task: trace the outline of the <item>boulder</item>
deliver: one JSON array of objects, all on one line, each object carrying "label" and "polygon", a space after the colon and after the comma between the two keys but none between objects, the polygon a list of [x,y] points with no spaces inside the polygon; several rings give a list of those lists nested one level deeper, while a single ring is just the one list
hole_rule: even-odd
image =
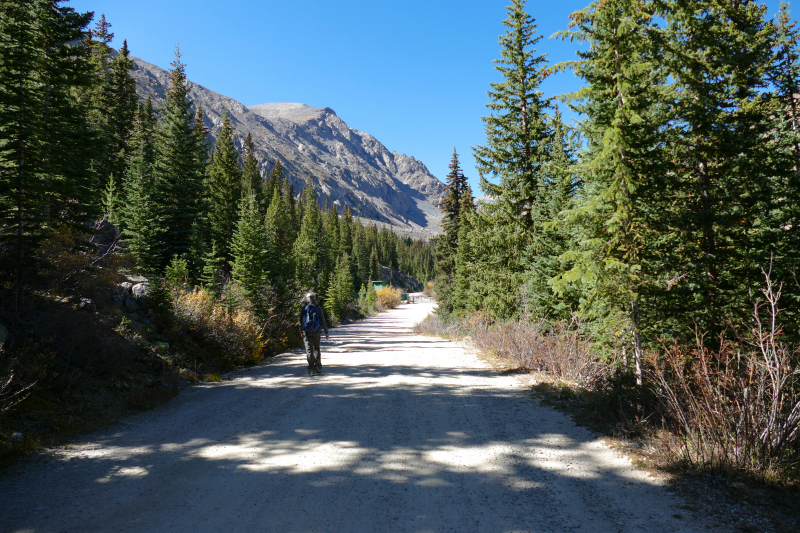
[{"label": "boulder", "polygon": [[131,312],[135,312],[139,310],[139,306],[134,298],[129,297],[125,299],[124,304],[125,309],[126,309]]},{"label": "boulder", "polygon": [[149,295],[150,291],[150,285],[147,281],[135,284],[131,288],[131,293],[138,303],[142,304],[144,300]]},{"label": "boulder", "polygon": [[120,295],[115,295],[110,299],[109,303],[112,308],[120,308],[124,307],[126,299],[124,296]]},{"label": "boulder", "polygon": [[122,282],[117,285],[117,293],[122,295],[126,295],[131,294],[131,288],[133,284],[129,282]]},{"label": "boulder", "polygon": [[142,282],[147,282],[148,280],[146,277],[142,276],[126,276],[126,279],[133,284],[144,283]]},{"label": "boulder", "polygon": [[78,307],[83,310],[94,312],[96,309],[96,304],[92,300],[88,298],[82,297],[79,302]]}]

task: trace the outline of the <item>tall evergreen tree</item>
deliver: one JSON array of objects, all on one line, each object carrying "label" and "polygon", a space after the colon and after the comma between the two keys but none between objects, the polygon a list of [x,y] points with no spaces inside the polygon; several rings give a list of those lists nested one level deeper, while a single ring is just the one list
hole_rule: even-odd
[{"label": "tall evergreen tree", "polygon": [[265,196],[264,185],[259,166],[258,160],[255,154],[255,148],[252,140],[252,136],[249,131],[243,145],[242,170],[242,186],[244,191],[253,191],[256,196],[261,212],[265,215],[272,197]]},{"label": "tall evergreen tree", "polygon": [[763,282],[759,268],[769,268],[770,256],[775,251],[776,232],[769,232],[764,214],[773,210],[775,180],[767,163],[773,157],[769,134],[774,113],[768,93],[768,75],[775,53],[775,26],[764,19],[765,7],[758,3],[711,0],[702,3],[676,0],[656,3],[656,14],[665,21],[659,44],[660,58],[672,87],[669,122],[660,134],[669,142],[664,159],[672,164],[661,181],[665,193],[657,195],[664,205],[660,219],[664,229],[658,231],[656,270],[663,274],[662,280],[681,279],[672,285],[664,282],[653,285],[652,306],[646,310],[645,319],[655,327],[651,335],[690,337],[696,327],[715,336],[727,327],[727,322],[748,320]]},{"label": "tall evergreen tree", "polygon": [[125,39],[118,55],[113,61],[112,66],[108,116],[109,146],[109,172],[115,176],[122,177],[126,172],[126,166],[131,149],[131,137],[133,132],[135,116],[138,108],[138,98],[136,92],[136,83],[130,73],[134,66],[132,61],[129,57],[129,50]]},{"label": "tall evergreen tree", "polygon": [[203,206],[203,162],[199,153],[197,128],[193,126],[192,104],[188,97],[186,85],[185,65],[180,61],[181,53],[177,47],[170,75],[170,85],[161,114],[162,120],[157,132],[156,153],[154,171],[157,196],[162,207],[163,223],[162,251],[164,259],[174,256],[188,255],[195,240],[196,220]]},{"label": "tall evergreen tree", "polygon": [[[504,23],[508,30],[500,37],[501,59],[495,61],[495,69],[501,73],[504,81],[491,83],[489,94],[491,101],[487,106],[493,113],[483,118],[487,140],[486,146],[477,146],[473,150],[481,177],[481,187],[492,199],[492,207],[483,211],[483,216],[491,217],[492,221],[485,224],[487,234],[481,244],[483,248],[478,254],[484,264],[480,268],[489,271],[485,277],[489,284],[485,310],[495,317],[506,317],[518,313],[520,291],[524,278],[519,252],[530,242],[531,236],[542,232],[544,224],[541,195],[543,170],[548,158],[548,150],[552,134],[546,112],[550,107],[550,102],[539,89],[544,76],[546,58],[533,48],[542,36],[536,36],[536,22],[525,10],[525,0],[514,0],[507,9],[508,17]],[[499,183],[490,182],[487,178],[499,179]]]},{"label": "tall evergreen tree", "polygon": [[281,194],[274,194],[266,215],[266,228],[267,238],[273,247],[274,253],[270,258],[269,267],[272,283],[278,285],[284,283],[294,276],[293,242],[289,228],[288,212]]},{"label": "tall evergreen tree", "polygon": [[587,116],[581,127],[589,145],[580,169],[586,185],[583,201],[570,214],[572,222],[580,228],[579,246],[562,257],[573,265],[555,285],[561,292],[570,284],[584,284],[587,296],[583,301],[582,312],[602,326],[595,335],[632,348],[636,365],[637,380],[641,381],[641,355],[640,296],[646,271],[648,226],[653,217],[654,187],[663,173],[658,152],[659,113],[663,114],[662,108],[664,75],[652,58],[649,28],[651,23],[652,6],[619,0],[594,3],[584,10],[573,15],[573,22],[579,29],[568,36],[590,42],[590,49],[579,53],[580,61],[568,64],[589,84],[572,96],[585,102],[575,107]]},{"label": "tall evergreen tree", "polygon": [[259,294],[266,284],[268,273],[268,257],[274,253],[273,249],[268,249],[269,242],[265,237],[264,219],[259,212],[258,205],[254,194],[250,193],[242,201],[237,227],[232,239],[231,248],[233,259],[231,263],[231,268],[233,279],[242,285],[244,293],[256,306],[260,305]]},{"label": "tall evergreen tree", "polygon": [[143,272],[150,274],[157,274],[161,261],[161,255],[158,247],[163,229],[159,204],[155,195],[154,168],[155,155],[154,140],[156,124],[151,100],[148,96],[146,103],[136,114],[134,121],[134,130],[130,141],[131,147],[127,165],[127,171],[120,209],[119,226],[128,249],[136,258]]},{"label": "tall evergreen tree", "polygon": [[458,246],[458,235],[461,223],[460,217],[461,199],[467,186],[467,181],[461,169],[457,153],[454,148],[443,198],[439,206],[443,213],[442,228],[443,232],[437,240],[436,253],[436,286],[438,309],[445,313],[452,312],[454,305],[452,293],[452,283],[455,272],[455,258]]},{"label": "tall evergreen tree", "polygon": [[552,135],[549,159],[543,169],[541,214],[546,221],[542,232],[533,235],[523,254],[523,264],[526,270],[525,299],[526,313],[530,316],[558,319],[567,319],[577,308],[580,292],[573,290],[561,293],[561,297],[556,297],[551,285],[568,265],[562,263],[561,256],[575,247],[574,231],[562,219],[564,212],[571,207],[581,185],[577,175],[576,141],[574,133],[563,123],[560,112],[557,108],[551,122]]},{"label": "tall evergreen tree", "polygon": [[82,224],[98,214],[101,188],[89,166],[91,141],[87,107],[75,98],[76,92],[84,92],[93,84],[85,47],[70,45],[84,38],[92,13],[80,14],[56,1],[40,0],[10,0],[0,4],[0,97],[0,269],[14,288],[16,303],[26,282],[23,276],[36,271],[32,252],[40,241],[58,224]]},{"label": "tall evergreen tree", "polygon": [[239,214],[239,204],[243,197],[242,176],[239,166],[239,157],[234,144],[233,131],[229,115],[225,110],[223,121],[209,165],[207,188],[211,233],[212,239],[219,244],[218,251],[222,257],[229,259],[231,238],[236,228]]},{"label": "tall evergreen tree", "polygon": [[304,288],[314,288],[318,290],[327,284],[325,277],[327,273],[324,268],[323,261],[320,212],[317,204],[316,195],[312,187],[304,191],[303,216],[298,236],[294,243],[295,273],[295,278],[300,286]]}]

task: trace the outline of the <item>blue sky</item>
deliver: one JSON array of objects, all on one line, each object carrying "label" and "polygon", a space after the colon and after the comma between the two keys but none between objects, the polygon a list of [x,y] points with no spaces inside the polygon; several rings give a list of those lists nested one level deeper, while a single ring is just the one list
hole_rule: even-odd
[{"label": "blue sky", "polygon": [[[454,147],[459,153],[464,170],[477,194],[480,188],[470,148],[486,141],[480,117],[486,114],[488,84],[499,79],[491,61],[499,57],[498,39],[510,0],[411,0],[384,2],[357,0],[231,0],[224,2],[205,0],[72,0],[67,4],[80,11],[104,12],[116,36],[112,44],[118,49],[126,38],[132,54],[167,69],[176,44],[180,44],[189,79],[248,105],[273,102],[294,102],[331,107],[349,126],[372,134],[389,149],[410,155],[425,163],[433,174],[444,181]],[[545,37],[537,47],[552,63],[572,59],[577,45],[549,37],[567,26],[569,13],[587,6],[590,0],[528,1],[527,10],[537,20],[539,33]],[[549,78],[542,88],[548,96],[573,91],[581,84],[570,72]],[[770,15],[777,13],[780,0],[767,0]]]}]

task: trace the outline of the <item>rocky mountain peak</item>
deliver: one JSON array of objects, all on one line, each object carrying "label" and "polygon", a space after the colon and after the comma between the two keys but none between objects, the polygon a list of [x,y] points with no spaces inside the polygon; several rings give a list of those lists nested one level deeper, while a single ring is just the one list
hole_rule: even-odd
[{"label": "rocky mountain peak", "polygon": [[[228,111],[239,147],[248,133],[252,135],[256,155],[262,162],[262,175],[267,176],[278,160],[297,192],[303,187],[306,176],[310,174],[321,202],[340,207],[349,206],[356,216],[389,225],[397,232],[424,238],[440,233],[442,214],[437,206],[443,194],[444,184],[431,174],[424,164],[412,157],[389,150],[370,134],[350,128],[330,107],[314,107],[300,103],[270,103],[248,106],[190,81],[186,84],[195,105],[202,105],[206,124],[213,138],[218,134],[224,112]],[[155,106],[162,105],[168,86],[168,71],[132,56],[134,64],[132,75],[137,83],[137,91],[142,102],[150,95]]]},{"label": "rocky mountain peak", "polygon": [[251,106],[247,106],[249,110],[264,118],[271,119],[286,119],[294,122],[303,123],[315,119],[320,119],[327,115],[331,115],[336,116],[335,111],[328,107],[313,107],[300,103],[267,103]]}]

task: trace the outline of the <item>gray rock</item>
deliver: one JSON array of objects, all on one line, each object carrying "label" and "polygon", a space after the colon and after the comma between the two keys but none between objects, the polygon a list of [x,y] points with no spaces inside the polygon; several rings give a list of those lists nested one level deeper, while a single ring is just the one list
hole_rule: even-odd
[{"label": "gray rock", "polygon": [[110,299],[109,304],[112,308],[120,308],[124,307],[126,299],[124,296],[120,295],[115,295]]},{"label": "gray rock", "polygon": [[143,323],[136,320],[131,320],[129,326],[132,331],[139,333],[146,331],[146,327]]},{"label": "gray rock", "polygon": [[96,311],[96,305],[90,298],[81,297],[78,306],[80,309],[92,312]]},{"label": "gray rock", "polygon": [[23,434],[19,432],[15,432],[9,437],[13,440],[18,441],[22,441],[24,436],[23,435]]},{"label": "gray rock", "polygon": [[147,282],[141,282],[143,283],[138,283],[132,286],[131,290],[132,296],[136,299],[138,303],[142,303],[150,293],[150,284]]},{"label": "gray rock", "polygon": [[141,283],[149,280],[145,277],[143,276],[125,276],[127,277],[125,278],[133,284]]},{"label": "gray rock", "polygon": [[131,288],[133,284],[129,282],[122,282],[117,285],[118,290],[118,294],[125,295],[127,295],[131,293]]},{"label": "gray rock", "polygon": [[[437,206],[443,195],[444,184],[430,173],[426,166],[415,158],[391,151],[369,134],[349,127],[331,108],[313,107],[297,103],[272,103],[248,106],[189,81],[187,87],[195,104],[203,106],[205,123],[214,137],[220,131],[223,113],[226,109],[236,134],[243,139],[250,131],[258,159],[262,162],[262,175],[267,175],[272,169],[276,160],[280,160],[285,175],[298,192],[302,187],[306,175],[311,174],[321,203],[330,202],[342,209],[347,204],[356,216],[390,224],[394,231],[419,238],[438,234],[443,215]],[[132,74],[137,83],[137,92],[142,102],[150,95],[155,106],[163,103],[168,85],[168,71],[132,56],[135,67]]]},{"label": "gray rock", "polygon": [[139,306],[136,301],[136,300],[130,297],[129,297],[125,299],[124,305],[127,310],[131,312],[134,312],[139,310]]}]

